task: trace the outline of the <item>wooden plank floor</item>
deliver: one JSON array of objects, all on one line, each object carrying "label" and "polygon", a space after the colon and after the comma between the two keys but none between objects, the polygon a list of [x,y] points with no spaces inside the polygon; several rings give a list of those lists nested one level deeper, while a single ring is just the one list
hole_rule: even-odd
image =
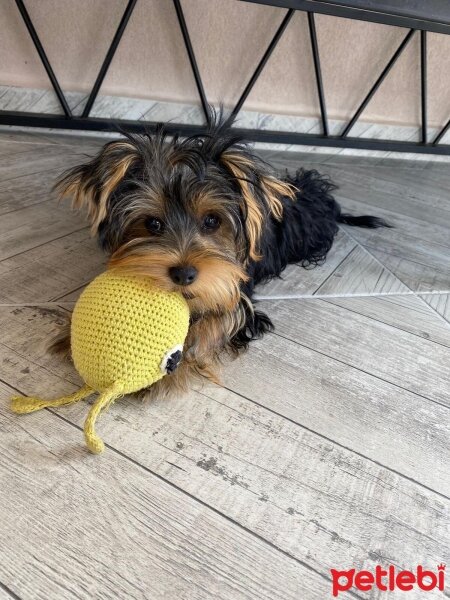
[{"label": "wooden plank floor", "polygon": [[[92,456],[85,450],[80,430],[86,413],[85,403],[19,417],[10,413],[7,399],[16,392],[50,396],[75,390],[80,380],[71,365],[42,351],[46,338],[66,320],[82,288],[103,269],[105,260],[90,236],[83,217],[56,203],[50,191],[57,174],[95,152],[103,140],[39,133],[0,132],[0,596],[1,600],[184,599],[320,600],[332,598],[331,569],[374,569],[376,565],[410,569],[420,564],[435,570],[438,563],[450,563],[450,178],[448,165],[401,161],[269,153],[276,167],[311,166],[331,175],[340,186],[338,197],[348,211],[376,213],[390,220],[397,229],[374,232],[342,228],[326,263],[313,271],[290,266],[282,278],[258,289],[260,306],[272,316],[277,331],[254,344],[245,357],[225,365],[222,386],[208,384],[176,399],[143,404],[129,397],[115,404],[98,423],[108,448],[103,456]],[[382,600],[386,595],[376,589],[365,592],[354,590],[338,597]],[[450,597],[450,582],[445,592],[427,591],[426,598]],[[424,598],[424,592],[410,591],[407,598]],[[390,592],[389,598],[403,598],[402,592]]]}]

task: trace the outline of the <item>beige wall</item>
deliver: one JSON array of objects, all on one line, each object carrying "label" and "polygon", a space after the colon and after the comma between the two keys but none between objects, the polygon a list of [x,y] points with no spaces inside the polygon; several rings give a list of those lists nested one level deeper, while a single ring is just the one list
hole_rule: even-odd
[{"label": "beige wall", "polygon": [[[181,0],[209,101],[230,104],[235,102],[285,13],[282,9],[229,0]],[[136,8],[101,91],[105,94],[198,103],[197,94],[171,0],[138,0]],[[26,4],[59,80],[64,90],[87,91],[91,87],[126,3],[125,0],[26,0]],[[328,109],[331,118],[349,118],[405,34],[405,29],[318,15],[316,19]],[[317,116],[317,103],[310,46],[305,15],[297,12],[243,108],[284,114]],[[363,115],[366,120],[413,125],[419,122],[419,44],[417,35]],[[48,81],[13,0],[0,0],[0,18],[2,33],[0,40],[0,84],[34,88],[49,88]],[[429,63],[428,72],[430,125],[442,125],[450,116],[450,37],[429,33]]]}]

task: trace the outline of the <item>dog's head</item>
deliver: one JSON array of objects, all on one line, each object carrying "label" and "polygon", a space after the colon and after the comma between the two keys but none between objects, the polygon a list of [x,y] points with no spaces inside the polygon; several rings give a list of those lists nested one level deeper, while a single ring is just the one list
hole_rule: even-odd
[{"label": "dog's head", "polygon": [[217,127],[206,134],[181,140],[176,137],[169,139],[162,131],[154,135],[128,135],[121,140],[108,143],[91,162],[78,166],[63,176],[56,186],[61,197],[72,196],[75,206],[87,208],[93,233],[98,235],[101,245],[111,254],[110,267],[150,276],[157,286],[166,290],[180,290],[194,312],[231,310],[239,302],[241,285],[247,278],[246,272],[249,261],[260,261],[260,243],[267,218],[282,219],[282,196],[293,196],[295,189],[270,174],[265,164],[255,157],[231,132]]}]

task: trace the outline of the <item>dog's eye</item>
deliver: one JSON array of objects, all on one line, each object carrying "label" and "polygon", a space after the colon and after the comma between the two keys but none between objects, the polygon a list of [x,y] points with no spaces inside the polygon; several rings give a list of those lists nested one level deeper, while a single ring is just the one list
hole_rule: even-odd
[{"label": "dog's eye", "polygon": [[159,219],[155,217],[147,217],[145,221],[145,226],[147,230],[151,233],[160,233],[164,230],[164,226],[163,222]]},{"label": "dog's eye", "polygon": [[212,232],[216,230],[220,227],[221,222],[219,217],[217,215],[213,214],[208,214],[204,217],[202,226],[204,230],[208,232]]}]

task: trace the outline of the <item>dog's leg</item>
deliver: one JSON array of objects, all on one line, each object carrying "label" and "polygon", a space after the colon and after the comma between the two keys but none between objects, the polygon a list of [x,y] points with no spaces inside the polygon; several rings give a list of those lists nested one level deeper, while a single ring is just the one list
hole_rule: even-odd
[{"label": "dog's leg", "polygon": [[246,316],[245,321],[240,329],[233,335],[228,344],[228,348],[232,353],[236,355],[246,350],[250,342],[257,339],[260,339],[265,333],[273,331],[274,327],[272,322],[268,315],[259,310],[246,308],[245,315]]},{"label": "dog's leg", "polygon": [[144,391],[139,395],[145,400],[149,399],[169,397],[187,392],[193,385],[208,381],[220,384],[219,371],[220,362],[219,355],[226,346],[233,320],[231,314],[227,313],[223,315],[204,315],[191,324],[184,347],[183,358],[176,370],[172,373],[167,375]]}]

